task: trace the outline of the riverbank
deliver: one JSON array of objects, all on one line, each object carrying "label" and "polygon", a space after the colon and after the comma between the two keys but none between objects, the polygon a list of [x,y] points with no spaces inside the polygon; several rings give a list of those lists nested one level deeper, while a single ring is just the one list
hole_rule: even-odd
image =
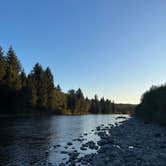
[{"label": "riverbank", "polygon": [[[77,116],[92,115],[121,115],[118,113],[111,114],[113,113],[107,114],[96,114],[86,113],[82,114],[78,113],[79,114],[75,113],[71,114],[73,113],[59,114],[58,114],[50,112],[43,111],[39,112],[39,110],[29,110],[31,111],[30,113],[14,114],[0,114],[0,118],[15,118],[30,117],[35,117],[50,116]],[[124,114],[120,114],[123,115],[131,115],[127,113],[122,113]],[[35,112],[32,112],[33,111]]]},{"label": "riverbank", "polygon": [[79,154],[76,152],[72,154],[69,154],[69,160],[66,164],[72,165],[76,164],[77,165],[82,164],[80,165],[107,166],[105,165],[114,166],[165,166],[166,162],[166,126],[160,126],[156,124],[146,123],[136,118],[131,118],[127,120],[114,126],[113,125],[105,126],[98,126],[95,131],[101,139],[96,143],[92,141],[89,143],[82,145],[82,147],[94,149],[98,149],[96,154],[89,154],[79,158]]}]

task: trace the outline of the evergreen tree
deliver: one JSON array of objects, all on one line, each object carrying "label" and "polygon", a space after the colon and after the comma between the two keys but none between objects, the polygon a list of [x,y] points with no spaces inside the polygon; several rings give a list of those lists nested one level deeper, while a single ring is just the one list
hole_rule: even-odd
[{"label": "evergreen tree", "polygon": [[106,106],[104,96],[103,99],[102,97],[100,101],[101,113],[105,114],[106,112]]},{"label": "evergreen tree", "polygon": [[29,103],[31,107],[35,108],[37,106],[37,102],[38,100],[37,95],[36,82],[32,74],[29,74],[27,80],[27,86],[30,92],[29,97]]},{"label": "evergreen tree", "polygon": [[60,85],[58,84],[56,88],[57,90],[61,92],[62,91]]},{"label": "evergreen tree", "polygon": [[44,71],[41,65],[37,63],[37,65],[36,63],[32,71],[32,76],[33,76],[35,80],[35,84],[37,96],[37,106],[40,108],[46,108],[47,106],[47,98],[48,100],[47,93],[47,84],[45,80],[46,80],[45,77],[46,79]]},{"label": "evergreen tree", "polygon": [[46,89],[47,93],[46,91],[47,95],[47,107],[51,109],[53,109],[53,104],[54,100],[53,102],[54,98],[54,81],[53,76],[49,67],[47,67],[44,73],[44,80],[46,85]]},{"label": "evergreen tree", "polygon": [[26,75],[24,71],[25,70],[23,70],[20,75],[21,80],[21,84],[22,88],[25,88],[27,85],[27,80]]},{"label": "evergreen tree", "polygon": [[79,88],[76,92],[77,99],[79,100],[80,99],[84,99],[84,96],[81,89]]},{"label": "evergreen tree", "polygon": [[[95,114],[104,113],[104,114],[109,113],[115,113],[118,108],[116,104],[116,111],[115,108],[115,104],[110,101],[103,98],[99,101],[98,97],[99,96],[95,95],[94,99],[90,100],[87,98],[85,99],[82,91],[80,88],[77,90],[69,90],[67,94],[63,93],[59,85],[58,84],[56,88],[54,85],[54,80],[53,75],[49,67],[44,70],[39,63],[36,64],[31,72],[27,77],[12,47],[10,47],[7,53],[7,57],[4,57],[2,48],[0,46],[0,98],[2,102],[0,103],[0,107],[3,111],[6,107],[10,113],[17,113],[21,114],[27,112],[24,110],[31,108],[38,110],[43,109],[47,111],[51,111],[57,114],[84,114],[91,113]],[[151,105],[154,93],[148,93],[144,95],[141,106],[143,108],[148,106],[148,103],[150,103],[149,108]],[[148,117],[150,112],[147,111]],[[8,104],[10,106],[5,106]],[[164,97],[163,100],[164,103]]]},{"label": "evergreen tree", "polygon": [[75,92],[75,90],[71,89],[73,90],[69,90],[67,96],[67,100],[68,104],[66,105],[68,105],[68,109],[71,110],[72,113],[74,113],[75,109],[76,100],[77,100]]},{"label": "evergreen tree", "polygon": [[14,89],[19,90],[21,87],[21,81],[19,75],[21,71],[21,65],[12,47],[10,47],[8,51],[6,60],[7,64],[6,76],[6,80],[9,87]]},{"label": "evergreen tree", "polygon": [[99,96],[95,95],[94,99],[96,110],[94,111],[98,114],[100,114],[101,113],[101,109],[98,97]]},{"label": "evergreen tree", "polygon": [[67,102],[66,95],[64,93],[57,91],[59,90],[54,89],[53,94],[53,100],[52,105],[53,103],[52,107],[55,113],[58,114],[65,114],[70,112],[67,112]]},{"label": "evergreen tree", "polygon": [[5,57],[4,57],[2,48],[0,46],[0,81],[4,80],[4,79],[6,72],[5,61]]},{"label": "evergreen tree", "polygon": [[113,100],[112,104],[112,108],[111,108],[113,115],[116,111],[115,108],[115,104]]}]

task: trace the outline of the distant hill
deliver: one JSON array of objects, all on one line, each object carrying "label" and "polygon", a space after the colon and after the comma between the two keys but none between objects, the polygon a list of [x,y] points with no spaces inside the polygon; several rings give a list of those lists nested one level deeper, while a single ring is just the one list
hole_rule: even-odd
[{"label": "distant hill", "polygon": [[136,105],[132,104],[127,104],[117,103],[119,104],[115,104],[117,114],[118,113],[127,114],[125,113],[129,114],[133,114],[135,109]]}]

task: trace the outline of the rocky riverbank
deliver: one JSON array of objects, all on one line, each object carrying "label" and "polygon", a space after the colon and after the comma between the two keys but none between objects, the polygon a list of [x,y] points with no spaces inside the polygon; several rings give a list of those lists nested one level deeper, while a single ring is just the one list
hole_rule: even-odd
[{"label": "rocky riverbank", "polygon": [[166,166],[166,126],[160,126],[156,124],[147,123],[135,118],[131,118],[123,122],[115,125],[115,126],[111,125],[105,126],[104,125],[98,126],[94,132],[97,133],[100,139],[96,144],[93,140],[86,143],[87,144],[82,144],[81,149],[85,150],[88,148],[92,149],[96,149],[96,153],[86,155],[82,157],[79,157],[79,153],[76,151],[69,153],[69,160],[65,164],[61,163],[60,165],[83,165],[106,166],[162,166]]}]

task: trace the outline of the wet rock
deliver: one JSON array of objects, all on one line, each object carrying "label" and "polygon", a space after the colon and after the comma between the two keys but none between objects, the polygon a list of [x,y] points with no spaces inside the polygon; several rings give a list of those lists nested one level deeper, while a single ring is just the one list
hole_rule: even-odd
[{"label": "wet rock", "polygon": [[67,145],[69,146],[74,145],[70,142],[68,142]]},{"label": "wet rock", "polygon": [[54,148],[60,147],[62,145],[54,145]]},{"label": "wet rock", "polygon": [[69,161],[76,160],[79,155],[79,153],[75,151],[73,152],[68,153],[69,157]]},{"label": "wet rock", "polygon": [[67,154],[69,152],[65,151],[61,151],[61,154]]},{"label": "wet rock", "polygon": [[87,165],[88,163],[89,162],[85,160],[81,160],[81,164],[83,165]]},{"label": "wet rock", "polygon": [[161,137],[161,134],[160,133],[156,133],[154,136],[157,138]]},{"label": "wet rock", "polygon": [[81,164],[84,165],[89,165],[87,164],[91,163],[92,160],[94,156],[94,154],[87,154],[89,155],[85,155],[82,159],[81,157]]},{"label": "wet rock", "polygon": [[115,126],[118,126],[118,123],[116,121]]},{"label": "wet rock", "polygon": [[110,143],[109,142],[109,141],[105,139],[102,139],[96,143],[100,146]]},{"label": "wet rock", "polygon": [[127,119],[127,118],[123,116],[120,116],[116,117],[116,119]]},{"label": "wet rock", "polygon": [[159,146],[161,149],[165,149],[166,147],[165,145],[161,145]]},{"label": "wet rock", "polygon": [[95,130],[100,131],[101,129],[101,127],[99,126],[95,128],[97,129]]},{"label": "wet rock", "polygon": [[101,139],[107,139],[108,135],[107,136],[106,132],[100,132],[99,131],[98,136],[100,136]]},{"label": "wet rock", "polygon": [[78,138],[76,139],[72,140],[74,141],[82,142],[86,139],[83,138]]},{"label": "wet rock", "polygon": [[69,166],[76,166],[76,165],[74,160],[71,161]]},{"label": "wet rock", "polygon": [[88,142],[84,144],[82,144],[82,147],[88,147],[90,149],[96,149],[96,145],[95,142],[91,141]]},{"label": "wet rock", "polygon": [[47,156],[49,152],[47,151],[45,153]]},{"label": "wet rock", "polygon": [[83,151],[88,149],[87,148],[82,146],[79,148]]}]

